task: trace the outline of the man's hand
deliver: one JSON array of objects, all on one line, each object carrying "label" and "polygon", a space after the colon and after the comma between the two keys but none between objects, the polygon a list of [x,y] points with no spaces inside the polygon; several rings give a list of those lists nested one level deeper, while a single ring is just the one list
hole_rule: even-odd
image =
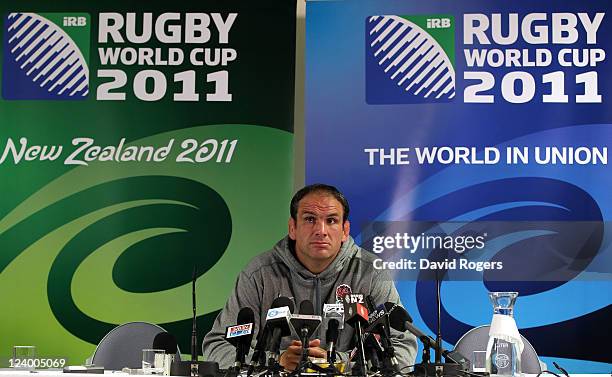
[{"label": "man's hand", "polygon": [[[303,351],[301,341],[293,340],[291,345],[287,349],[286,351],[281,354],[279,362],[281,366],[288,370],[293,371],[298,365],[301,360]],[[320,358],[326,358],[327,353],[325,349],[320,348],[321,341],[318,339],[314,339],[309,342],[308,351],[308,355],[313,357]]]}]

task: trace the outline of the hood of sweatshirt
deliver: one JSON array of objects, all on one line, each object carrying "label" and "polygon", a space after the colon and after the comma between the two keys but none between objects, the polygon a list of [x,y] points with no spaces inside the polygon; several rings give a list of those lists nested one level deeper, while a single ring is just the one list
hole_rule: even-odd
[{"label": "hood of sweatshirt", "polygon": [[287,236],[278,242],[273,249],[273,254],[275,259],[279,260],[288,267],[293,285],[296,308],[295,312],[299,312],[299,306],[302,301],[307,299],[312,301],[316,314],[321,314],[322,308],[324,303],[336,302],[335,293],[335,289],[333,293],[331,288],[335,288],[335,283],[338,279],[341,272],[345,266],[359,250],[353,239],[349,236],[347,240],[342,245],[334,261],[322,272],[318,274],[314,274],[301,264],[295,255],[294,246],[294,242]]},{"label": "hood of sweatshirt", "polygon": [[305,279],[311,279],[317,277],[322,280],[324,280],[335,275],[342,270],[346,262],[350,260],[357,251],[358,248],[350,235],[347,240],[342,245],[334,261],[322,272],[318,274],[315,274],[309,271],[306,267],[302,265],[296,257],[294,247],[295,242],[287,236],[277,243],[273,249],[274,256],[281,260],[293,271]]}]

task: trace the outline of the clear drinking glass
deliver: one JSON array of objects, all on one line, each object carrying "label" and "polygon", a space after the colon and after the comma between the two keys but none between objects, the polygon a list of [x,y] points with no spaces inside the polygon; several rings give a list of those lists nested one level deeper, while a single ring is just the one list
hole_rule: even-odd
[{"label": "clear drinking glass", "polygon": [[13,347],[12,359],[10,364],[12,368],[21,369],[27,369],[32,370],[35,368],[36,350],[36,346],[23,346],[19,345]]},{"label": "clear drinking glass", "polygon": [[147,374],[163,374],[165,367],[165,351],[161,349],[143,349],[143,353],[142,366],[143,372]]},{"label": "clear drinking glass", "polygon": [[486,351],[473,351],[472,360],[472,371],[475,372],[486,372]]}]

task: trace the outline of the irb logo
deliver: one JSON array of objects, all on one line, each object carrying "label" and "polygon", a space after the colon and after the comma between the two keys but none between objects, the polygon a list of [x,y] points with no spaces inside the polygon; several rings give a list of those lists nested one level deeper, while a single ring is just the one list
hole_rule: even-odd
[{"label": "irb logo", "polygon": [[366,58],[366,103],[371,104],[408,104],[450,102],[455,96],[455,40],[454,17],[448,14],[430,14],[428,15],[378,15],[367,17],[365,26]]},{"label": "irb logo", "polygon": [[87,18],[82,16],[78,17],[71,16],[69,17],[63,17],[63,26],[69,27],[74,26],[86,26],[87,24]]},{"label": "irb logo", "polygon": [[89,93],[89,72],[88,63],[89,59],[90,37],[89,15],[85,13],[38,13],[15,12],[6,14],[3,25],[4,29],[2,80],[2,97],[7,100],[84,100]]},{"label": "irb logo", "polygon": [[427,29],[441,29],[450,28],[451,26],[451,22],[450,18],[429,18],[431,19],[427,19]]}]

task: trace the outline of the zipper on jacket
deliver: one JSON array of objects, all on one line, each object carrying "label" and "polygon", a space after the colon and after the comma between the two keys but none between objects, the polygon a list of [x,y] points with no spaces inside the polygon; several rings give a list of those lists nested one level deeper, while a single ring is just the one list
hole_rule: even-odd
[{"label": "zipper on jacket", "polygon": [[[315,275],[314,279],[315,301],[315,315],[322,315],[321,293],[320,290],[320,279],[318,275]],[[320,325],[316,332],[316,336],[317,338],[321,338],[321,326]]]},{"label": "zipper on jacket", "polygon": [[315,305],[314,303],[315,310],[315,314],[317,315],[321,315],[322,310],[321,305],[322,307],[321,300],[320,283],[320,279],[318,275],[315,275],[314,280],[315,300]]}]

